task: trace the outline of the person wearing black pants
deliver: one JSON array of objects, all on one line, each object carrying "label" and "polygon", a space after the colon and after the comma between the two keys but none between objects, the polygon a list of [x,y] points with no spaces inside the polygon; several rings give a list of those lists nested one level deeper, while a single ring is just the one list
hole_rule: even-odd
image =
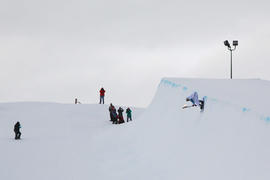
[{"label": "person wearing black pants", "polygon": [[14,126],[15,137],[16,141],[18,139],[20,139],[21,135],[20,129],[21,127],[20,122],[17,122]]}]

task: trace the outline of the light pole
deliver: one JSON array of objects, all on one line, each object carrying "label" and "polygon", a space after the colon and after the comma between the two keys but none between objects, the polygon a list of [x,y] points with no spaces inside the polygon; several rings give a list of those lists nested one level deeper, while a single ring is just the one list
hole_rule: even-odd
[{"label": "light pole", "polygon": [[238,47],[238,41],[236,40],[233,41],[233,44],[234,48],[232,48],[228,40],[225,40],[224,43],[224,45],[228,47],[228,50],[230,50],[231,58],[231,65],[230,69],[231,69],[230,79],[232,79],[232,50],[233,52],[236,48],[237,45]]}]

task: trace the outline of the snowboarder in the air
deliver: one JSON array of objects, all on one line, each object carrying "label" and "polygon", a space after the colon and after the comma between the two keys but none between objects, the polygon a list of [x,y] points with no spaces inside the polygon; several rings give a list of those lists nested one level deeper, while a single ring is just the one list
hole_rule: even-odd
[{"label": "snowboarder in the air", "polygon": [[118,122],[119,124],[124,123],[123,112],[125,111],[120,107],[119,106],[118,113],[118,117],[119,121]]},{"label": "snowboarder in the air", "polygon": [[14,126],[15,137],[16,141],[18,139],[20,139],[21,135],[20,129],[21,127],[20,122],[17,122]]},{"label": "snowboarder in the air", "polygon": [[103,103],[104,105],[104,100],[105,92],[104,88],[101,88],[99,92],[100,92],[100,100],[99,104]]},{"label": "snowboarder in the air", "polygon": [[126,109],[127,119],[127,123],[129,120],[132,121],[131,113],[132,113],[131,109],[129,108]]},{"label": "snowboarder in the air", "polygon": [[195,92],[193,93],[185,99],[187,100],[185,101],[191,101],[192,102],[192,106],[198,106],[199,104],[198,94],[199,93]]},{"label": "snowboarder in the air", "polygon": [[[195,92],[193,93],[185,99],[187,100],[185,101],[191,101],[192,103],[192,107],[197,106],[199,106],[202,111],[204,107],[204,98],[203,100],[199,100],[198,95],[198,94],[199,93]],[[185,106],[182,108],[186,108],[189,106]]]}]

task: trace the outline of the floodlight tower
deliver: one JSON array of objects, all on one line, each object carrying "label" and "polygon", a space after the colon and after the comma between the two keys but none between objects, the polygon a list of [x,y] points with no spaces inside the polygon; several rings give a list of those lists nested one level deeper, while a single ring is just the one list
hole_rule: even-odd
[{"label": "floodlight tower", "polygon": [[228,40],[225,40],[224,43],[224,45],[228,47],[228,49],[231,53],[230,52],[231,56],[231,70],[230,79],[232,79],[232,50],[233,52],[236,48],[237,45],[238,47],[238,41],[236,40],[233,41],[233,46],[235,47],[232,48]]}]

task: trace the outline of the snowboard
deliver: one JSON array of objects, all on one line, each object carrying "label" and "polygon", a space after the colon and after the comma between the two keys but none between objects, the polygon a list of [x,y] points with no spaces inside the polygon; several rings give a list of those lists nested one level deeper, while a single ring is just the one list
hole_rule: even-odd
[{"label": "snowboard", "polygon": [[190,108],[193,107],[197,107],[195,106],[184,104],[186,105],[182,106],[182,109]]}]

